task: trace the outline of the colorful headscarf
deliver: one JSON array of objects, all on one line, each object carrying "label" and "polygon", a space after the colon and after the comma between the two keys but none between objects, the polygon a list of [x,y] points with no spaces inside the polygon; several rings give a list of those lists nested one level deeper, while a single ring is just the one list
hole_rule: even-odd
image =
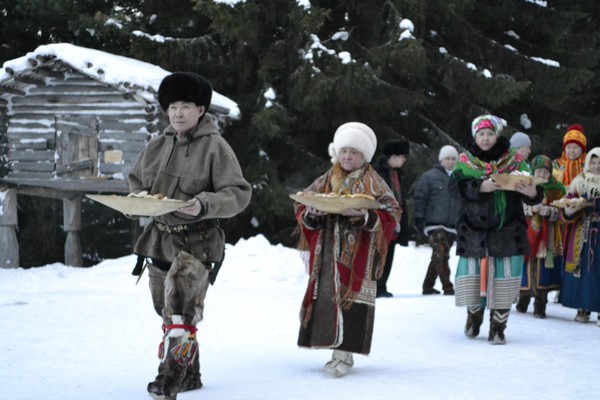
[{"label": "colorful headscarf", "polygon": [[548,157],[544,155],[538,155],[531,161],[531,165],[532,173],[534,173],[537,169],[542,168],[547,170],[552,173],[552,160]]},{"label": "colorful headscarf", "polygon": [[503,129],[507,124],[505,120],[496,116],[489,114],[476,117],[472,122],[471,126],[472,136],[474,137],[479,130],[487,128],[493,130],[498,137],[500,135]]},{"label": "colorful headscarf", "polygon": [[559,199],[565,195],[566,191],[565,186],[560,182],[558,182],[552,174],[553,167],[553,163],[552,159],[544,155],[537,155],[531,162],[532,175],[536,170],[541,168],[550,171],[550,177],[548,182],[540,185],[544,191],[544,195],[550,202]]}]

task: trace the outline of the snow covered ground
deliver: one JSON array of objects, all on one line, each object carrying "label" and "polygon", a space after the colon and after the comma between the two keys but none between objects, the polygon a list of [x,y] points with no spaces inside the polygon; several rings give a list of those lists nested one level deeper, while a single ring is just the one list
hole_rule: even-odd
[{"label": "snow covered ground", "polygon": [[[534,319],[531,313],[524,315],[512,312],[508,322],[506,346],[492,346],[487,342],[488,314],[479,339],[469,339],[462,334],[467,310],[455,306],[453,296],[421,296],[421,285],[429,260],[429,247],[398,247],[388,288],[396,297],[389,299],[378,299],[373,347],[370,356],[355,356],[355,366],[347,376],[335,379],[321,369],[330,356],[330,350],[305,350],[297,347],[298,313],[307,277],[297,250],[269,244],[264,237],[259,236],[228,246],[226,260],[215,285],[209,289],[204,320],[199,327],[203,389],[178,395],[180,400],[315,399],[594,399],[598,394],[597,379],[600,330],[596,325],[596,312],[591,316],[594,323],[580,324],[573,321],[575,311],[550,302],[545,320]],[[103,262],[92,268],[73,268],[58,264],[26,270],[0,270],[0,380],[2,384],[2,399],[119,400],[147,399],[146,384],[154,377],[158,363],[156,353],[161,337],[160,318],[153,312],[145,274],[137,286],[131,272],[136,260],[131,256]],[[457,265],[454,255],[450,266]]]}]

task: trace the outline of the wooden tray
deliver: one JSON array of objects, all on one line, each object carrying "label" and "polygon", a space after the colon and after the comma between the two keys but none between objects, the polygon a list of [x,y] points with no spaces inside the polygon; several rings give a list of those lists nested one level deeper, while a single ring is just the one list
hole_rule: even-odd
[{"label": "wooden tray", "polygon": [[352,209],[379,209],[383,207],[382,204],[374,200],[360,197],[353,198],[347,197],[331,197],[317,196],[306,194],[302,195],[290,194],[290,198],[300,203],[305,205],[327,213],[338,214],[345,210]]},{"label": "wooden tray", "polygon": [[564,198],[562,199],[553,201],[550,205],[559,208],[565,208],[568,206],[577,206],[581,208],[590,207],[588,206],[593,206],[593,203],[583,198],[574,198],[566,199],[568,198]]},{"label": "wooden tray", "polygon": [[158,199],[150,197],[133,197],[113,195],[86,195],[88,198],[128,215],[141,216],[157,216],[169,213],[177,210],[189,204],[185,201],[170,199]]},{"label": "wooden tray", "polygon": [[502,174],[493,174],[489,177],[501,186],[505,190],[515,190],[515,186],[518,184],[531,184],[532,182],[537,185],[547,183],[547,180],[545,179],[535,177],[526,175]]}]

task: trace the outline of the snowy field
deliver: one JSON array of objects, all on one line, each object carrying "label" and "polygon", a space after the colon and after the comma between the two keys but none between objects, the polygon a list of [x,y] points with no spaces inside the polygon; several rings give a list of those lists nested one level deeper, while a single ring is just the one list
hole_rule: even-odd
[{"label": "snowy field", "polygon": [[[198,331],[204,389],[178,395],[179,400],[358,399],[598,399],[597,375],[600,328],[595,325],[597,313],[592,314],[593,323],[581,324],[572,321],[576,311],[549,302],[546,320],[534,319],[530,311],[525,315],[512,312],[508,322],[506,346],[492,346],[487,342],[488,312],[479,339],[469,339],[462,334],[467,310],[454,306],[454,296],[422,296],[421,285],[429,260],[429,247],[398,247],[388,288],[396,297],[377,300],[374,340],[370,356],[355,356],[355,367],[344,378],[332,378],[321,369],[330,358],[330,350],[310,350],[297,348],[298,315],[307,277],[297,250],[269,244],[264,237],[259,236],[228,246],[225,262],[215,285],[209,289],[204,319]],[[146,384],[155,377],[158,361],[156,353],[161,337],[161,321],[152,308],[146,274],[137,286],[131,272],[136,260],[130,256],[103,262],[92,268],[73,268],[58,264],[26,270],[0,270],[0,378],[3,388],[2,399],[17,400],[127,400],[148,399]],[[453,255],[450,266],[455,267],[457,259]]]}]

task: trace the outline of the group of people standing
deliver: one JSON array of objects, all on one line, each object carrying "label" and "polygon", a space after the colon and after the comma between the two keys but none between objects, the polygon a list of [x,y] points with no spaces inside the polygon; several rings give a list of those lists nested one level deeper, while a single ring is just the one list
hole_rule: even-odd
[{"label": "group of people standing", "polygon": [[[563,139],[563,153],[558,160],[539,154],[530,161],[531,141],[526,133],[518,132],[509,139],[501,134],[507,122],[495,115],[481,115],[471,122],[473,142],[459,155],[455,147],[447,145],[440,149],[437,164],[418,179],[414,192],[414,226],[428,236],[433,253],[422,287],[424,295],[441,293],[433,288],[436,280],[440,279],[444,295],[455,295],[455,304],[467,309],[464,333],[469,338],[477,338],[483,325],[485,309],[489,309],[488,341],[492,344],[506,344],[505,331],[512,305],[517,303],[516,311],[525,312],[533,296],[535,317],[544,318],[548,293],[554,290],[560,293],[559,300],[564,306],[577,309],[576,321],[587,322],[591,311],[600,311],[600,259],[594,258],[600,244],[597,239],[600,223],[596,199],[600,197],[600,147],[586,153],[586,139],[580,124],[569,127]],[[332,348],[333,356],[324,368],[335,376],[346,375],[354,363],[352,353],[368,354],[372,335],[375,298],[393,296],[387,289],[387,279],[399,233],[405,228],[401,221],[406,212],[406,197],[402,190],[399,171],[409,153],[408,142],[398,141],[384,143],[382,155],[371,166],[373,134],[367,126],[351,131],[344,124],[334,134],[331,169],[306,189],[305,193],[370,193],[385,206],[375,211],[361,209],[362,213],[349,215],[323,212],[296,203],[296,215],[303,237],[303,249],[309,251],[309,285],[303,303],[299,345],[310,348]],[[455,241],[458,260],[454,284],[450,281],[449,252]],[[526,176],[532,179],[518,179],[508,187],[495,174]],[[344,148],[360,160],[351,168],[342,161]],[[355,247],[355,252],[348,252],[344,238]],[[373,174],[373,166],[386,183],[387,187]],[[388,241],[388,247],[380,246],[378,236]],[[373,180],[378,182],[377,191],[371,190]],[[560,199],[578,199],[572,202],[560,203]],[[347,183],[342,186],[331,183],[340,181]],[[331,179],[339,173],[342,178]]]},{"label": "group of people standing", "polygon": [[[544,317],[548,291],[560,289],[560,301],[566,306],[578,309],[577,321],[587,322],[591,311],[600,311],[600,267],[598,234],[600,226],[600,147],[586,153],[586,138],[578,125],[565,134],[562,157],[555,162],[542,154],[527,162],[529,139],[525,134],[515,136],[514,144],[501,135],[505,121],[492,115],[482,115],[472,122],[473,143],[460,155],[455,147],[447,145],[440,148],[437,165],[422,175],[414,190],[414,225],[428,236],[433,253],[422,287],[423,295],[440,294],[433,286],[439,277],[445,295],[455,295],[456,305],[467,307],[466,336],[478,336],[486,307],[490,310],[489,342],[505,344],[504,332],[512,304],[519,298],[517,310],[524,313],[533,295],[535,316]],[[149,142],[132,167],[128,177],[131,193],[157,194],[187,202],[185,208],[154,218],[137,240],[134,252],[139,256],[134,275],[148,270],[153,307],[162,319],[163,340],[160,345],[158,375],[147,387],[149,395],[157,400],[175,400],[178,393],[202,387],[196,325],[202,320],[205,296],[223,260],[225,237],[218,220],[239,214],[249,203],[252,191],[231,148],[221,136],[215,119],[208,112],[213,91],[209,81],[195,73],[177,72],[164,77],[158,91],[158,101],[171,122],[164,132]],[[299,201],[293,205],[300,239],[299,248],[307,254],[308,283],[301,304],[298,346],[334,350],[324,369],[336,377],[346,375],[354,364],[353,354],[369,354],[373,333],[376,298],[394,297],[386,288],[396,244],[407,245],[409,232],[406,199],[399,171],[410,151],[408,141],[385,142],[382,156],[373,161],[378,146],[375,131],[361,122],[348,122],[338,127],[329,146],[332,166],[303,191],[306,196],[369,197],[377,207],[342,208],[333,213]],[[530,173],[546,182],[538,186],[532,181],[517,184],[512,190],[503,190],[492,174]],[[449,252],[455,241],[459,258],[454,286],[450,279]],[[559,210],[551,202],[564,197],[585,199]]]},{"label": "group of people standing", "polygon": [[[575,124],[568,127],[563,139],[561,156],[555,161],[544,155],[539,155],[531,160],[530,169],[533,176],[544,181],[540,186],[543,191],[543,199],[541,203],[524,207],[528,229],[527,236],[530,249],[525,258],[519,298],[516,308],[517,312],[526,313],[533,296],[533,316],[537,318],[545,318],[549,292],[557,291],[556,301],[567,307],[576,309],[575,322],[589,322],[591,311],[600,311],[600,275],[598,269],[600,265],[594,256],[597,249],[596,235],[598,224],[596,199],[600,196],[600,151],[600,147],[587,151],[587,140],[581,125]],[[522,132],[515,141],[523,145],[532,146],[529,138]],[[566,201],[561,204],[561,198],[575,201]]]}]

